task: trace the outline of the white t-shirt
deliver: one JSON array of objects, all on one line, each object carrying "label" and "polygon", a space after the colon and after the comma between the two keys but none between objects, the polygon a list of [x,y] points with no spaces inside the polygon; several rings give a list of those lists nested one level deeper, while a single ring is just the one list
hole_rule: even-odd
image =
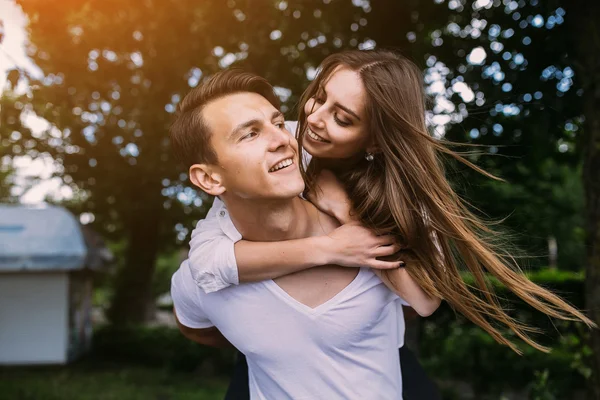
[{"label": "white t-shirt", "polygon": [[[219,198],[215,198],[212,206],[204,219],[199,221],[192,233],[190,243],[189,262],[192,268],[192,274],[197,285],[201,287],[206,293],[214,292],[230,286],[239,284],[238,269],[234,249],[234,244],[243,238],[235,229],[228,229],[231,222],[226,211],[226,207]],[[292,135],[296,134],[297,121],[285,121],[285,127]],[[303,164],[307,166],[312,156],[303,150],[302,157]]]},{"label": "white t-shirt", "polygon": [[194,283],[188,263],[184,261],[172,279],[171,293],[178,318],[183,325],[197,329],[215,326],[247,358],[250,398],[263,400],[282,399],[341,399],[374,400],[402,399],[402,379],[398,349],[402,345],[404,333],[402,299],[392,293],[369,268],[361,268],[357,276],[348,286],[327,302],[313,309],[299,302],[289,295],[272,280],[237,285],[207,294]]},{"label": "white t-shirt", "polygon": [[[324,304],[312,309],[291,297],[272,280],[234,285],[207,294],[198,284],[198,271],[186,259],[172,278],[171,294],[179,321],[185,326],[198,329],[216,326],[229,341],[247,356],[251,399],[401,399],[402,383],[398,349],[403,346],[405,329],[402,305],[408,305],[405,301],[389,290],[369,268],[362,268],[355,279],[343,290]],[[215,227],[201,233],[206,236],[209,232],[213,238],[205,237],[206,244],[212,247],[213,258],[222,263],[236,263],[232,245],[242,237],[233,224],[224,203],[219,201],[211,209],[206,221]]]}]

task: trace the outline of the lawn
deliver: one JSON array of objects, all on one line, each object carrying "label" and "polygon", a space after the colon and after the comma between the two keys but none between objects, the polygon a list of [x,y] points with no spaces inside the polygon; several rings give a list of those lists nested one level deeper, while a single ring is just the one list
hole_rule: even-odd
[{"label": "lawn", "polygon": [[205,400],[222,399],[228,383],[222,379],[204,379],[196,374],[179,373],[153,368],[136,367],[100,366],[77,363],[68,367],[0,368],[0,400]]}]

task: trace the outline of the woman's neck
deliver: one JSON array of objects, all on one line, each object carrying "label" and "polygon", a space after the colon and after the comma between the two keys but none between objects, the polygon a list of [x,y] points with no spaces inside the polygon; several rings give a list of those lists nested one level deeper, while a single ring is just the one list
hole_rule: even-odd
[{"label": "woman's neck", "polygon": [[336,174],[350,170],[355,168],[358,163],[360,162],[362,157],[357,155],[352,157],[346,158],[314,158],[312,162],[315,162],[316,172],[324,169],[330,170]]}]

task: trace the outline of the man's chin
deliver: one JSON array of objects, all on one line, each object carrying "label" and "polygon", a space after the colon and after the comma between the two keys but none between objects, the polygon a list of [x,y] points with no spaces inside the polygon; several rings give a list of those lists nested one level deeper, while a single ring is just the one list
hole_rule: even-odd
[{"label": "man's chin", "polygon": [[282,200],[288,199],[292,199],[297,197],[303,193],[305,187],[303,183],[302,185],[297,185],[291,186],[287,188],[281,188],[275,192],[273,197],[278,198]]}]

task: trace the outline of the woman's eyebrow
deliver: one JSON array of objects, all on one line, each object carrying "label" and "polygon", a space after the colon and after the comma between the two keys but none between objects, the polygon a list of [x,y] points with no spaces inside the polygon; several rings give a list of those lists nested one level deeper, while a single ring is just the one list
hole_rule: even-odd
[{"label": "woman's eyebrow", "polygon": [[[335,106],[341,109],[354,117],[359,121],[361,121],[361,120],[357,113],[339,103],[340,102],[335,102],[334,105]],[[319,88],[324,92],[326,96],[328,96],[327,91],[326,91],[324,86],[320,85]]]},{"label": "woman's eyebrow", "polygon": [[359,116],[354,112],[353,111],[337,102],[333,104],[334,105],[348,113],[353,116],[359,121],[361,120]]}]

